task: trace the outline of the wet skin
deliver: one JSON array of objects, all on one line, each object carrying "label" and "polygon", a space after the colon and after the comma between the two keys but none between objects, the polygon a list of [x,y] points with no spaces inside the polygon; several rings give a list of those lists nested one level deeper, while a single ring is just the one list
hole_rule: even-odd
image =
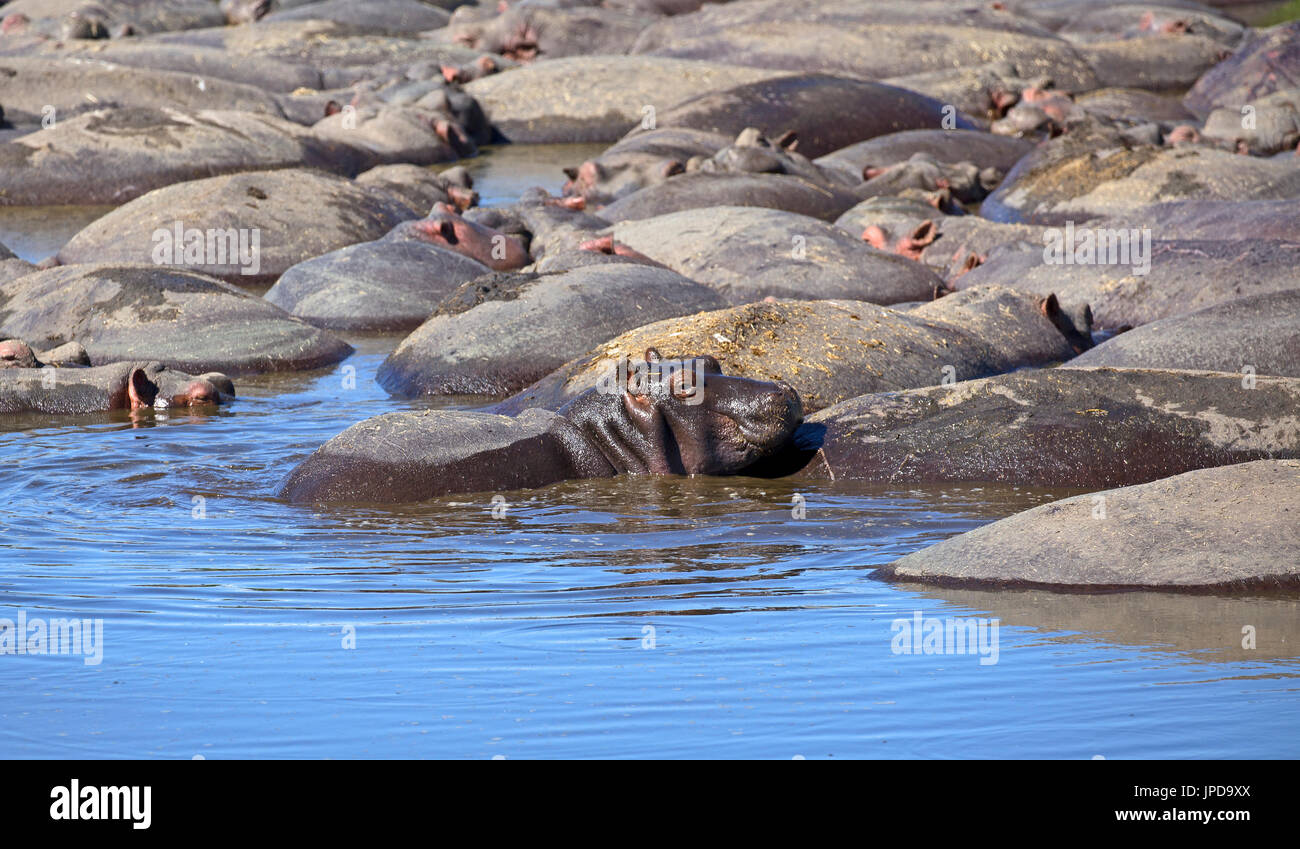
[{"label": "wet skin", "polygon": [[452,250],[479,261],[496,271],[508,271],[520,268],[533,261],[519,240],[491,228],[463,218],[455,208],[445,203],[437,203],[428,217],[419,221],[405,222],[399,226],[417,238]]},{"label": "wet skin", "polygon": [[784,445],[802,421],[802,404],[796,391],[788,385],[724,375],[716,359],[710,356],[690,358],[668,367],[654,348],[646,352],[646,367],[628,369],[625,391],[613,393],[594,388],[573,399],[557,412],[604,456],[614,473],[687,474],[733,474]]}]

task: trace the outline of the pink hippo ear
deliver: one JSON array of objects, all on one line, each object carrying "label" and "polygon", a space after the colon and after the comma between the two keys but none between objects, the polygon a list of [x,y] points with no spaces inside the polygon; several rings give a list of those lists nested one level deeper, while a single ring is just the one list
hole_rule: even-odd
[{"label": "pink hippo ear", "polygon": [[133,368],[127,382],[129,409],[133,410],[152,407],[158,390],[148,378],[142,368]]},{"label": "pink hippo ear", "polygon": [[1051,320],[1055,323],[1056,318],[1060,313],[1060,308],[1057,296],[1053,293],[1040,300],[1039,304],[1040,310],[1044,316]]}]

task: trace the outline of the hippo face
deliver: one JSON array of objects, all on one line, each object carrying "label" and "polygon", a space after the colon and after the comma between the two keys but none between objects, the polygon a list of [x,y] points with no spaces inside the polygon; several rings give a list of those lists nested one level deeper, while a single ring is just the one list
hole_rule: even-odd
[{"label": "hippo face", "polygon": [[9,368],[37,368],[39,364],[31,348],[25,343],[19,340],[12,339],[0,341],[0,369]]},{"label": "hippo face", "polygon": [[733,474],[784,446],[802,421],[802,402],[790,385],[724,375],[716,359],[708,355],[673,361],[663,360],[655,349],[648,349],[645,362],[629,367],[617,395],[598,388],[586,391],[560,410],[560,414],[578,427],[619,472],[669,474]]},{"label": "hippo face", "polygon": [[427,218],[398,226],[410,229],[411,234],[423,240],[457,252],[476,260],[497,271],[515,270],[529,264],[531,258],[518,240],[492,228],[463,218],[455,208],[448,204],[437,203]]},{"label": "hippo face", "polygon": [[145,368],[133,368],[128,377],[127,394],[129,410],[152,408],[156,409],[214,407],[234,394],[232,381],[223,374],[210,373],[195,378],[152,366]]}]

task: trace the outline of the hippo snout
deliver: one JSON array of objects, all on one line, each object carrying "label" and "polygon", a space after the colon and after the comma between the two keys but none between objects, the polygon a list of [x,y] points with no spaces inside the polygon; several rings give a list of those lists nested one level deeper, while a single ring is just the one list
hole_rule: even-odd
[{"label": "hippo snout", "polygon": [[803,420],[803,407],[801,399],[794,387],[784,382],[770,383],[771,388],[755,395],[750,414],[737,422],[743,435],[747,441],[763,450],[776,449],[790,439]]}]

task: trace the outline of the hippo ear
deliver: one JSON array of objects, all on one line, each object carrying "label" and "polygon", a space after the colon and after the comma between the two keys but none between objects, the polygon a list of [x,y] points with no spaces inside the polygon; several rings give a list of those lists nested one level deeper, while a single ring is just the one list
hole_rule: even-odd
[{"label": "hippo ear", "polygon": [[794,151],[798,144],[798,138],[796,130],[788,130],[775,140],[776,145],[781,148],[785,149],[789,151]]},{"label": "hippo ear", "polygon": [[719,361],[714,357],[710,355],[703,355],[697,359],[702,360],[704,374],[724,374]]},{"label": "hippo ear", "polygon": [[648,363],[657,362],[663,359],[659,351],[653,347],[648,347],[645,353],[645,361]]},{"label": "hippo ear", "polygon": [[1040,312],[1055,324],[1060,313],[1060,308],[1057,296],[1053,293],[1040,300],[1039,304]]},{"label": "hippo ear", "polygon": [[132,370],[128,378],[127,384],[129,406],[132,410],[151,407],[156,397],[157,389],[148,378],[143,369],[137,367]]},{"label": "hippo ear", "polygon": [[566,167],[562,169],[564,174],[568,177],[569,180],[576,180],[578,177],[578,169],[575,167]]},{"label": "hippo ear", "polygon": [[931,244],[937,239],[937,225],[933,220],[927,219],[914,230],[910,237],[918,246],[923,246]]},{"label": "hippo ear", "polygon": [[447,220],[438,221],[437,227],[438,233],[450,244],[457,244],[457,240],[454,223]]}]

